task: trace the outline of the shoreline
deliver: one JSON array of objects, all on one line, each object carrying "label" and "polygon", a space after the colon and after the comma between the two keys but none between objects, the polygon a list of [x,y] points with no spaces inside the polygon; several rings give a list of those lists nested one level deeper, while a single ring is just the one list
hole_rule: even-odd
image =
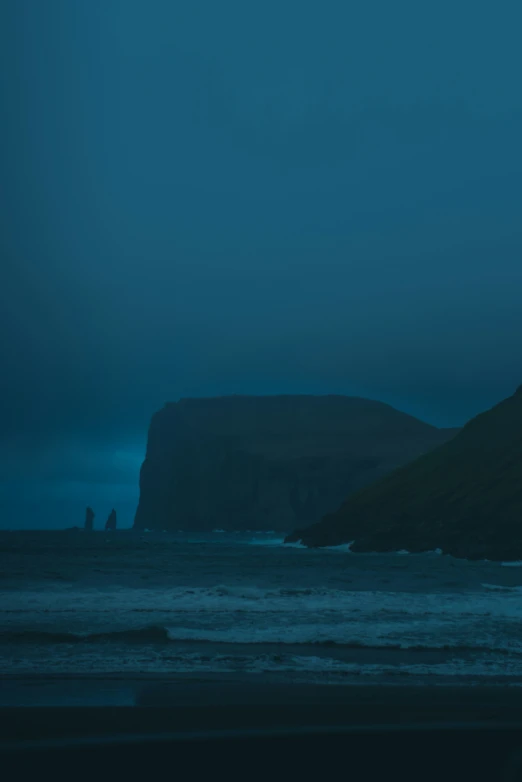
[{"label": "shoreline", "polygon": [[138,707],[145,706],[222,703],[224,697],[226,703],[257,704],[269,701],[291,703],[310,701],[327,704],[359,702],[368,698],[378,701],[397,698],[400,690],[401,705],[404,697],[439,701],[449,696],[466,700],[486,697],[503,700],[505,693],[513,693],[522,714],[522,676],[495,676],[459,675],[451,676],[357,675],[321,682],[308,676],[285,672],[268,674],[236,673],[134,673],[116,671],[111,673],[30,674],[2,673],[0,681],[0,709],[20,705],[65,706],[73,702],[78,706],[87,706],[95,703]]}]

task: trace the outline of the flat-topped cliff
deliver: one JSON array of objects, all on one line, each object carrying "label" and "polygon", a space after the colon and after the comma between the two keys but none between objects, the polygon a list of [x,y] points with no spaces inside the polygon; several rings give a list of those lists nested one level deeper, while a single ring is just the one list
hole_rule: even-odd
[{"label": "flat-topped cliff", "polygon": [[240,529],[289,531],[297,526],[314,523],[327,513],[334,511],[348,495],[452,437],[456,430],[439,429],[382,403],[357,397],[331,396],[231,396],[214,398],[184,399],[167,405],[153,416],[150,427],[146,455],[140,474],[140,497],[134,527],[153,529]]}]

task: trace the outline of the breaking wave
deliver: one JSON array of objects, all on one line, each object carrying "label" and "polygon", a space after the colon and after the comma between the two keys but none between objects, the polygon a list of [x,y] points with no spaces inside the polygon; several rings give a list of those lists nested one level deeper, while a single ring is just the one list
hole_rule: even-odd
[{"label": "breaking wave", "polygon": [[296,628],[284,638],[277,632],[240,632],[192,630],[188,628],[174,628],[158,625],[150,625],[141,627],[103,632],[59,632],[40,630],[17,630],[0,632],[0,644],[34,644],[39,646],[69,644],[109,644],[141,646],[172,644],[211,645],[217,647],[270,647],[277,646],[281,651],[286,647],[313,647],[325,649],[354,650],[374,650],[383,651],[406,650],[410,652],[450,652],[456,655],[475,652],[522,656],[522,644],[512,645],[508,648],[502,644],[497,645],[493,639],[485,639],[472,642],[436,642],[432,638],[423,643],[413,639],[409,641],[404,640],[395,642],[385,638],[373,638],[366,641],[358,639],[332,640],[317,637],[317,633],[305,628]]}]

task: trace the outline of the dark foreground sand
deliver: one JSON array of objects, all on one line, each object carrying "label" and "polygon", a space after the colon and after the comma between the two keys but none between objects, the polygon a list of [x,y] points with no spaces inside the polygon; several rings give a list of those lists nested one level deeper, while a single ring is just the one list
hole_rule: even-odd
[{"label": "dark foreground sand", "polygon": [[[11,678],[0,681],[0,722],[3,741],[53,739],[78,736],[100,736],[114,733],[132,735],[170,732],[186,734],[221,731],[243,731],[339,728],[346,726],[388,726],[457,724],[492,725],[501,724],[522,725],[522,687],[507,683],[465,685],[398,685],[384,682],[341,686],[296,683],[261,677],[222,676],[190,677],[82,678]],[[13,708],[17,710],[16,720],[12,720]]]},{"label": "dark foreground sand", "polygon": [[138,780],[151,779],[230,780],[320,780],[332,776],[357,782],[420,782],[522,782],[522,687],[505,685],[442,686],[374,684],[368,685],[318,685],[255,677],[140,677],[134,678],[17,679],[0,681],[0,760],[5,779],[41,779]]}]

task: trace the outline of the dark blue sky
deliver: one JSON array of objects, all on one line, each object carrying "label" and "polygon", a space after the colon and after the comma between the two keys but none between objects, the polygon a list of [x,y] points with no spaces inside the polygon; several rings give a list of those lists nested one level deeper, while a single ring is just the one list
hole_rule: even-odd
[{"label": "dark blue sky", "polygon": [[442,426],[458,424],[512,392],[522,379],[522,90],[522,5],[516,0],[493,3],[474,0],[336,2],[213,0],[4,0],[0,5],[1,110],[0,189],[1,464],[3,481],[0,526],[18,523],[13,503],[68,491],[80,509],[99,490],[109,511],[111,494],[128,493],[131,507],[149,416],[169,398],[220,393],[335,392],[376,397]]}]

